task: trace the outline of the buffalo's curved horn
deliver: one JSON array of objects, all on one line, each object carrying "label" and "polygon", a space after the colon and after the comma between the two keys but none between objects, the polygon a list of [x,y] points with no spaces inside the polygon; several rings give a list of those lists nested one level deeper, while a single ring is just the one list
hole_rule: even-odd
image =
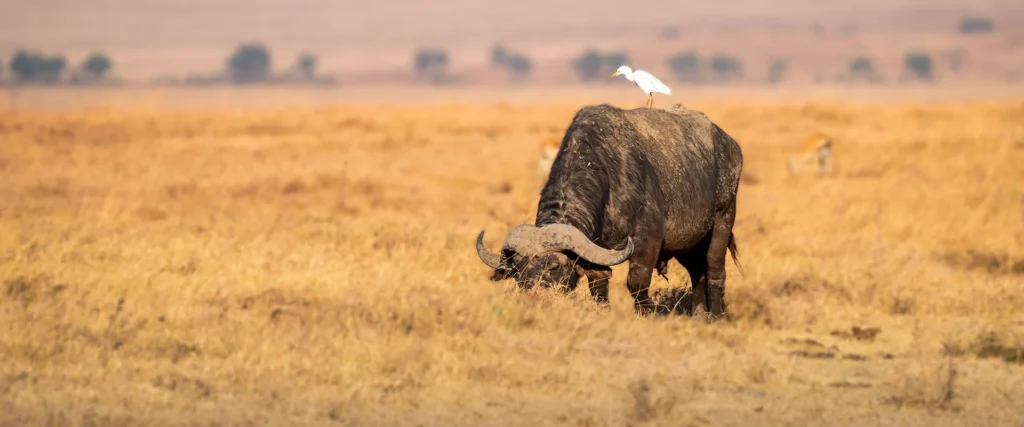
[{"label": "buffalo's curved horn", "polygon": [[536,245],[536,237],[537,227],[529,224],[521,224],[509,230],[503,242],[502,247],[503,251],[509,250],[517,253],[534,254],[539,252]]},{"label": "buffalo's curved horn", "polygon": [[482,230],[478,236],[476,243],[476,249],[479,257],[483,263],[493,269],[497,269],[500,264],[500,255],[489,251],[483,244],[484,231]]},{"label": "buffalo's curved horn", "polygon": [[621,250],[607,249],[596,244],[586,237],[583,232],[573,226],[562,224],[552,224],[543,227],[540,238],[543,245],[553,250],[570,250],[591,263],[606,266],[611,266],[619,264],[627,260],[633,252],[634,246],[631,238],[627,236],[627,243],[625,248]]}]

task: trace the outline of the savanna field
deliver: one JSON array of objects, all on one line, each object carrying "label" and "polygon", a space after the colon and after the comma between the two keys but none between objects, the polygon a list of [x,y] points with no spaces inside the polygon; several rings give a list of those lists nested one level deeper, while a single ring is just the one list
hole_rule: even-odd
[{"label": "savanna field", "polygon": [[[583,286],[568,297],[554,291],[517,291],[512,283],[494,282],[473,248],[480,229],[493,250],[510,227],[532,220],[543,179],[536,166],[544,138],[560,138],[580,103],[467,102],[412,105],[361,104],[285,109],[137,109],[7,110],[0,115],[0,384],[0,423],[7,425],[522,425],[611,426],[638,425],[1021,426],[1024,415],[1024,101],[923,104],[735,101],[693,104],[740,142],[746,159],[735,227],[741,270],[728,260],[726,290],[731,319],[712,323],[680,316],[637,317],[624,284],[627,264],[614,267],[611,307],[596,307]],[[785,160],[816,130],[835,137],[834,173],[789,175]],[[672,261],[668,282],[656,275],[651,286],[661,291],[688,285],[685,270]],[[641,106],[640,96],[614,105]]]}]

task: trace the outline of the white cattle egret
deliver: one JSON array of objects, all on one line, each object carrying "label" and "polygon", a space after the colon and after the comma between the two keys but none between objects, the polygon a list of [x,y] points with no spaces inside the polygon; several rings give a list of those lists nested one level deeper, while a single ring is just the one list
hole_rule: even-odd
[{"label": "white cattle egret", "polygon": [[640,70],[633,71],[630,67],[622,64],[611,77],[622,75],[627,79],[635,83],[647,96],[647,100],[646,107],[653,107],[653,93],[658,93],[671,94],[671,90],[658,79],[646,71]]}]

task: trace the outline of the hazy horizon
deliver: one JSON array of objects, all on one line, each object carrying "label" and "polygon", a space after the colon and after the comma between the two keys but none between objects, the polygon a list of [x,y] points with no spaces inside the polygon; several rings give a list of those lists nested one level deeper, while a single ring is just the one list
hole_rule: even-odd
[{"label": "hazy horizon", "polygon": [[[228,56],[240,43],[261,42],[271,51],[271,71],[279,74],[292,68],[300,52],[313,52],[318,58],[318,73],[335,79],[340,87],[313,89],[324,93],[288,95],[315,104],[331,101],[386,99],[390,101],[445,98],[429,90],[409,91],[410,86],[432,86],[414,77],[413,56],[419,48],[439,48],[449,52],[448,83],[439,89],[455,95],[453,88],[463,88],[459,99],[474,99],[473,91],[481,91],[481,100],[500,92],[500,99],[546,96],[555,88],[579,88],[627,97],[634,89],[620,81],[607,81],[609,88],[582,84],[572,63],[585,49],[626,52],[632,67],[650,71],[684,95],[702,84],[677,79],[666,63],[671,55],[688,50],[699,53],[704,68],[712,55],[725,55],[741,61],[742,76],[716,82],[704,93],[766,84],[773,61],[785,62],[785,71],[776,83],[804,95],[820,91],[807,86],[849,86],[845,77],[853,58],[869,58],[885,89],[904,85],[905,55],[911,51],[926,52],[934,62],[934,87],[986,88],[983,93],[999,93],[987,88],[1024,83],[1024,6],[1008,0],[967,1],[877,0],[855,3],[802,0],[748,0],[726,6],[707,0],[684,3],[661,0],[634,2],[573,0],[554,3],[537,0],[515,2],[450,0],[431,3],[396,0],[360,2],[218,0],[209,2],[154,0],[126,3],[111,1],[78,2],[51,0],[17,5],[0,18],[0,59],[4,65],[2,78],[11,78],[10,57],[19,49],[66,56],[70,73],[92,52],[104,52],[114,60],[113,76],[131,84],[180,80],[223,73]],[[533,64],[528,76],[516,85],[509,85],[509,71],[490,64],[490,49],[499,42],[528,57]],[[963,34],[958,31],[959,20],[967,15],[991,18],[996,31],[985,34]],[[47,105],[46,95],[34,89],[20,101],[24,105]],[[950,98],[942,93],[924,98]]]}]

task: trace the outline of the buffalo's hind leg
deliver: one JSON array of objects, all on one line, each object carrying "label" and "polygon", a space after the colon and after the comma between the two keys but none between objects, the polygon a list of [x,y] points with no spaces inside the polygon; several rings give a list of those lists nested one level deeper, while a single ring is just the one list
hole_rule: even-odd
[{"label": "buffalo's hind leg", "polygon": [[732,236],[732,232],[735,216],[735,206],[734,204],[727,209],[716,213],[714,220],[714,226],[710,243],[707,253],[707,297],[706,304],[712,316],[718,318],[726,312],[725,295],[725,285],[726,275],[725,266],[727,253]]},{"label": "buffalo's hind leg", "polygon": [[711,309],[707,304],[708,284],[707,277],[708,263],[707,265],[708,243],[706,238],[705,243],[685,254],[677,256],[677,261],[687,270],[691,283],[691,292],[689,295],[688,314],[693,315],[702,311],[706,312]]}]

